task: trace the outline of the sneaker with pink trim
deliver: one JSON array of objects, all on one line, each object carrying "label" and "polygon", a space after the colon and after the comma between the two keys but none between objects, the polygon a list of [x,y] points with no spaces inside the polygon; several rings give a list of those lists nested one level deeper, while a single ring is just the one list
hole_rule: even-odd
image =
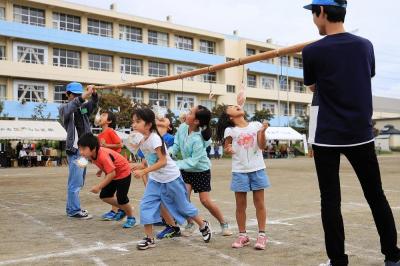
[{"label": "sneaker with pink trim", "polygon": [[232,248],[241,248],[250,244],[250,240],[248,236],[244,235],[239,235],[237,239],[236,239],[234,243],[232,243]]},{"label": "sneaker with pink trim", "polygon": [[259,235],[257,238],[256,244],[255,244],[254,248],[258,250],[265,250],[268,238],[264,235]]}]

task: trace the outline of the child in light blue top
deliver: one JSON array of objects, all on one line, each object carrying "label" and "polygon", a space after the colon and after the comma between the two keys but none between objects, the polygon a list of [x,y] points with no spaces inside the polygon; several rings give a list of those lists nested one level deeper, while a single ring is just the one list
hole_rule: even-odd
[{"label": "child in light blue top", "polygon": [[[211,163],[207,155],[206,149],[211,143],[211,131],[210,127],[211,113],[206,107],[200,105],[192,108],[186,116],[185,123],[181,124],[175,136],[174,144],[169,150],[174,157],[180,152],[182,159],[175,162],[180,170],[187,187],[189,198],[193,188],[195,193],[199,193],[199,197],[201,202],[220,223],[223,236],[233,235],[219,208],[212,200],[210,196],[211,186],[211,170],[210,172]],[[188,235],[192,234],[195,225],[189,219],[183,235]]]}]

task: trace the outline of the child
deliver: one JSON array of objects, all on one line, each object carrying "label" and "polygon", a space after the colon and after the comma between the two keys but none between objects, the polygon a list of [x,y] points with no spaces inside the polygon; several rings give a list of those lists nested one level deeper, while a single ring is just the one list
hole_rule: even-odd
[{"label": "child", "polygon": [[[100,143],[101,147],[109,148],[119,153],[121,152],[123,145],[121,140],[119,136],[115,133],[116,123],[116,117],[113,112],[106,111],[101,114],[99,125],[102,127],[102,132],[98,135],[98,139]],[[123,219],[126,215],[124,211],[120,210],[113,205],[111,211],[108,212],[102,215],[103,220],[109,221],[114,220],[119,221]],[[98,175],[101,175],[101,170],[99,170]]]},{"label": "child", "polygon": [[232,245],[233,248],[240,248],[250,244],[250,240],[246,233],[246,218],[247,192],[253,191],[253,199],[255,207],[259,230],[257,241],[255,245],[255,249],[264,250],[266,245],[267,239],[265,234],[266,216],[266,208],[264,202],[264,189],[270,186],[269,179],[265,172],[265,165],[262,154],[262,150],[266,144],[265,132],[268,126],[267,122],[263,125],[258,122],[246,122],[244,110],[238,106],[225,106],[224,110],[219,119],[217,127],[217,136],[220,141],[224,141],[225,150],[228,154],[232,154],[232,175],[231,190],[235,192],[236,204],[236,215],[239,231],[239,236]]},{"label": "child", "polygon": [[161,202],[179,223],[183,223],[188,218],[192,218],[199,226],[204,241],[209,242],[211,238],[211,231],[208,222],[203,220],[198,214],[198,210],[188,201],[185,185],[183,181],[179,170],[174,162],[166,151],[165,144],[158,131],[156,126],[155,115],[151,109],[147,108],[134,110],[132,128],[145,136],[145,141],[139,146],[144,155],[148,166],[141,169],[136,168],[133,172],[136,178],[141,178],[148,173],[149,177],[148,182],[140,206],[140,212],[141,224],[144,224],[144,229],[146,236],[144,239],[138,242],[137,247],[141,251],[155,246],[153,234],[153,224],[161,221],[160,212]]},{"label": "child", "polygon": [[[133,210],[129,202],[128,193],[131,180],[131,169],[128,161],[121,155],[111,149],[100,147],[98,140],[92,133],[86,133],[79,139],[78,144],[80,154],[84,157],[90,160],[100,168],[100,170],[106,174],[105,178],[97,185],[92,188],[91,191],[96,194],[100,192],[100,197],[103,201],[124,211],[127,215],[127,219],[122,228],[131,228],[135,225],[136,221],[135,217],[133,215]],[[101,171],[96,174],[99,178],[101,175]]]},{"label": "child", "polygon": [[[206,107],[200,105],[191,109],[186,115],[186,122],[180,125],[175,138],[174,144],[170,150],[172,156],[176,156],[179,152],[182,156],[182,160],[175,161],[180,170],[187,187],[189,198],[193,188],[194,193],[199,193],[200,201],[220,223],[222,235],[227,236],[232,235],[228,224],[225,220],[220,210],[210,197],[211,185],[211,170],[210,172],[211,163],[207,155],[206,148],[211,144],[211,129],[210,127],[211,113]],[[195,226],[189,219],[184,234],[187,236],[192,234]]]}]

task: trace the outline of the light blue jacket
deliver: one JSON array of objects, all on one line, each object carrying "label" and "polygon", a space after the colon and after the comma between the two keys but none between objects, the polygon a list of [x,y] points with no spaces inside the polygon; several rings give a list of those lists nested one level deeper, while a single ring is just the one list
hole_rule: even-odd
[{"label": "light blue jacket", "polygon": [[207,158],[206,148],[211,144],[211,140],[205,141],[202,136],[200,131],[193,132],[189,135],[188,133],[189,127],[186,123],[182,123],[179,127],[176,133],[174,143],[172,147],[170,147],[169,151],[175,158],[180,151],[182,156],[182,160],[176,161],[177,166],[182,170],[189,172],[202,172],[210,169],[211,163],[208,157]]}]

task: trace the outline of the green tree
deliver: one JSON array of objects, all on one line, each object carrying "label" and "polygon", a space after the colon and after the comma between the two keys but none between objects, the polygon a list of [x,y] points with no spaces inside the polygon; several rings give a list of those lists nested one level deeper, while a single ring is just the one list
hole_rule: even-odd
[{"label": "green tree", "polygon": [[2,113],[4,106],[3,102],[1,100],[0,102],[0,115]]},{"label": "green tree", "polygon": [[251,121],[254,121],[263,122],[263,120],[265,120],[270,121],[274,116],[275,115],[271,114],[269,110],[263,109],[261,110],[256,110],[252,118],[251,117]]},{"label": "green tree", "polygon": [[44,101],[40,103],[34,107],[33,113],[31,116],[32,119],[35,120],[41,120],[50,119],[51,115],[51,114],[49,111],[46,115],[45,112],[47,106],[47,102],[46,100],[42,100]]}]

